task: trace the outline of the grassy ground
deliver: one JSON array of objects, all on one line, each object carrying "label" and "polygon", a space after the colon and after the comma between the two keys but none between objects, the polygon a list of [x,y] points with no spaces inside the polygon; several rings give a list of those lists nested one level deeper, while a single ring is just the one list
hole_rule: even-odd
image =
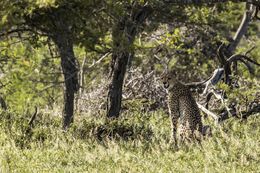
[{"label": "grassy ground", "polygon": [[[150,113],[138,113],[138,110],[131,113],[126,113],[117,121],[109,122],[101,116],[78,115],[72,128],[66,133],[60,130],[60,118],[45,114],[39,114],[35,123],[35,127],[25,135],[29,116],[1,112],[0,141],[0,172],[17,172],[21,173],[36,172],[140,172],[212,172],[259,172],[260,168],[260,116],[253,116],[245,122],[237,119],[230,119],[220,126],[213,125],[213,137],[207,140],[203,141],[202,146],[197,145],[183,146],[178,149],[173,147],[170,138],[170,122],[167,115],[161,111]],[[212,120],[207,120],[207,124]]]}]

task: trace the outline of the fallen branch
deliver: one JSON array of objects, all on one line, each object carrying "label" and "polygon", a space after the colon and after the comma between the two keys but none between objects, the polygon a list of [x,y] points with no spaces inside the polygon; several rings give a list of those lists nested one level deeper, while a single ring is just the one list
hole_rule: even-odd
[{"label": "fallen branch", "polygon": [[242,119],[246,119],[251,115],[256,113],[260,113],[260,104],[257,104],[257,105],[247,111],[244,111],[240,114],[242,114]]},{"label": "fallen branch", "polygon": [[205,113],[208,115],[210,115],[215,121],[217,124],[219,117],[217,115],[207,109],[203,106],[201,104],[197,103],[197,104],[199,108],[200,109]]},{"label": "fallen branch", "polygon": [[239,112],[235,110],[237,109],[233,109],[233,110],[229,112],[226,110],[222,112],[219,116],[219,122],[221,122],[231,117],[235,117],[243,119],[246,119],[251,115],[258,113],[260,113],[260,104],[258,104],[256,105],[249,109],[250,110]]}]

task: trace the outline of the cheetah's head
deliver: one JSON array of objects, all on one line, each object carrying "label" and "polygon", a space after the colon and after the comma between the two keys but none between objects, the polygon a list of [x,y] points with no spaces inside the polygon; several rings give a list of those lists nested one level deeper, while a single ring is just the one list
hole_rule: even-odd
[{"label": "cheetah's head", "polygon": [[176,76],[175,72],[164,72],[161,77],[162,82],[165,89],[169,89],[178,82],[176,78]]}]

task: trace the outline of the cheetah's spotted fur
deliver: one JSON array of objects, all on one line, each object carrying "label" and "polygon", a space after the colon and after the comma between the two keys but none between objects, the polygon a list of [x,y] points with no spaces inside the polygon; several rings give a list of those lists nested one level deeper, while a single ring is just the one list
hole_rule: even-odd
[{"label": "cheetah's spotted fur", "polygon": [[167,73],[163,74],[162,79],[164,86],[167,89],[168,93],[168,104],[169,112],[172,122],[173,137],[174,139],[175,144],[177,144],[177,129],[178,123],[179,121],[179,126],[178,130],[181,140],[181,141],[186,140],[191,140],[195,138],[199,139],[196,137],[205,135],[206,131],[210,130],[211,129],[206,129],[209,127],[204,127],[202,123],[200,112],[195,100],[190,91],[189,87],[174,79],[174,75],[170,73]]}]

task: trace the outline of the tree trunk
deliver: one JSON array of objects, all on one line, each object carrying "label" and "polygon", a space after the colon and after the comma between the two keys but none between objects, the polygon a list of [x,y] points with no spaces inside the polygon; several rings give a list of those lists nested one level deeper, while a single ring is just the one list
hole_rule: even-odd
[{"label": "tree trunk", "polygon": [[252,19],[252,16],[254,12],[254,6],[248,3],[246,5],[246,11],[244,13],[243,18],[238,29],[237,30],[235,36],[234,35],[233,40],[228,47],[228,51],[230,52],[231,56],[237,47],[242,38],[245,34],[247,31],[249,25]]},{"label": "tree trunk", "polygon": [[65,82],[64,95],[64,100],[63,121],[63,128],[66,130],[73,121],[74,105],[74,96],[76,92],[77,92],[79,87],[78,82],[78,69],[73,49],[73,44],[70,38],[66,37],[66,35],[60,35],[55,38],[54,42],[56,43],[61,59],[61,64]]},{"label": "tree trunk", "polygon": [[243,36],[244,36],[251,21],[253,13],[254,13],[254,7],[252,4],[246,3],[246,10],[244,13],[244,15],[239,27],[234,37],[233,36],[233,41],[230,42],[228,46],[226,46],[223,44],[219,47],[218,54],[220,56],[218,56],[220,63],[223,67],[225,72],[225,83],[229,85],[231,85],[232,81],[230,77],[232,75],[232,71],[236,71],[237,67],[237,65],[235,62],[231,68],[231,64],[226,60],[232,56]]},{"label": "tree trunk", "polygon": [[[113,36],[113,50],[112,57],[111,70],[111,74],[110,74],[112,79],[110,84],[109,87],[108,95],[107,108],[107,117],[118,117],[121,109],[122,91],[124,78],[126,71],[128,62],[131,55],[131,47],[132,47],[135,36],[135,27],[133,26],[127,26],[126,23],[127,18],[123,18],[121,22],[117,23],[113,31],[112,38]],[[132,27],[132,29],[131,29],[127,27]]]},{"label": "tree trunk", "polygon": [[133,44],[135,37],[137,33],[137,28],[144,23],[145,19],[152,13],[152,9],[146,5],[142,6],[135,5],[132,6],[132,14],[129,16],[125,16],[120,19],[115,25],[113,29],[112,37],[113,41],[113,48],[111,68],[111,73],[112,79],[109,87],[107,105],[107,117],[114,117],[114,118],[118,117],[120,112],[121,106],[122,94],[122,90],[125,73],[130,59],[134,55],[133,48]]},{"label": "tree trunk", "polygon": [[113,59],[115,59],[116,62],[114,62],[114,69],[112,77],[112,81],[109,87],[108,98],[108,109],[107,116],[110,117],[118,117],[120,112],[121,107],[122,93],[123,83],[126,70],[129,59],[130,53],[128,52],[119,52],[121,53],[116,53],[112,55]]}]

